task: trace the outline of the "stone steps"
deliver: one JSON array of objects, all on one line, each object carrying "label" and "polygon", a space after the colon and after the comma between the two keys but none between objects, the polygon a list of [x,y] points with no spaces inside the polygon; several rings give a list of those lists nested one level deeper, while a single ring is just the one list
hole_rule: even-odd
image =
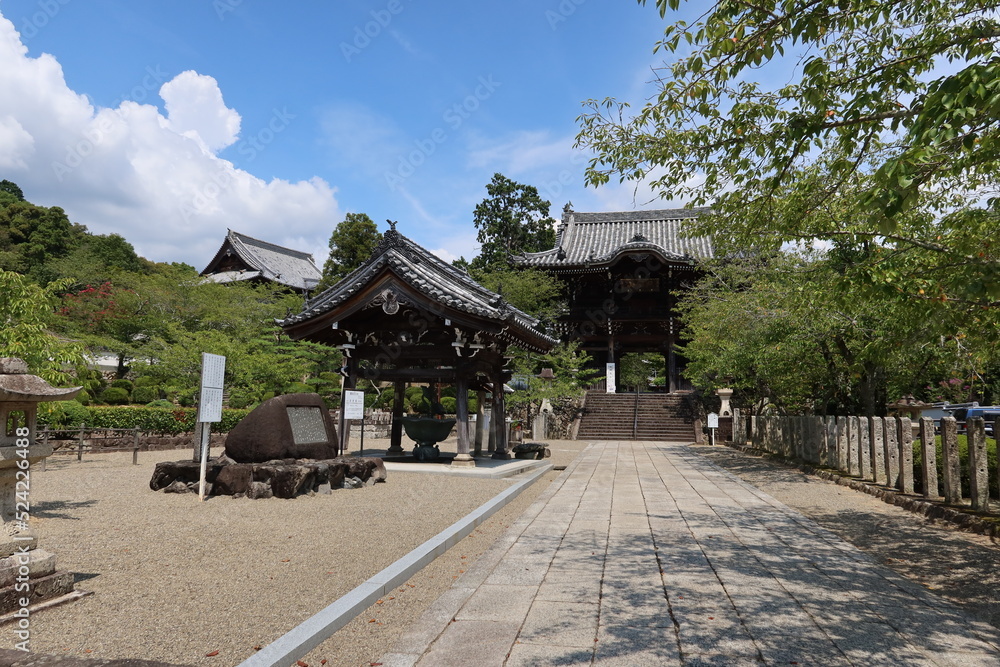
[{"label": "stone steps", "polygon": [[636,439],[643,440],[691,440],[695,437],[693,421],[682,416],[686,408],[685,398],[677,395],[661,394],[611,394],[600,392],[590,392],[587,396],[582,421],[577,435],[578,439],[603,439],[626,440]]}]

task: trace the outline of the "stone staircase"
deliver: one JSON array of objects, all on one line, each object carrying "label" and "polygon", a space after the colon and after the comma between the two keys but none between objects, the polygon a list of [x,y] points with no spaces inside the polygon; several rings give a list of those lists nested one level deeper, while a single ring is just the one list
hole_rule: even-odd
[{"label": "stone staircase", "polygon": [[610,440],[654,440],[691,442],[695,440],[694,421],[686,405],[686,394],[663,394],[647,393],[611,394],[595,391],[588,392],[577,439]]}]

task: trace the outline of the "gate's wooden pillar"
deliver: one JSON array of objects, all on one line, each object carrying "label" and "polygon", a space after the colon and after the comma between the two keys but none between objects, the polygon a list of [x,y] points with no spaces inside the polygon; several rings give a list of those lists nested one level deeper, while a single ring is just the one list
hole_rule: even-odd
[{"label": "gate's wooden pillar", "polygon": [[405,389],[405,382],[397,380],[394,384],[394,395],[390,436],[390,446],[386,453],[393,454],[403,454],[403,449],[401,444],[402,440],[402,420],[404,407]]}]

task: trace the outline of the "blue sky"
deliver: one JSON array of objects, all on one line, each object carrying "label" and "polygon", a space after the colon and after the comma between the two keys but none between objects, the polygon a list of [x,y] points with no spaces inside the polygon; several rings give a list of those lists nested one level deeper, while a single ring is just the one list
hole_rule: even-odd
[{"label": "blue sky", "polygon": [[652,48],[665,26],[654,7],[642,7],[632,0],[519,0],[462,3],[403,0],[266,2],[262,0],[0,0],[0,176],[18,183],[32,202],[65,207],[71,219],[98,233],[121,233],[145,256],[158,261],[183,261],[202,268],[221,242],[227,227],[270,241],[313,252],[321,262],[331,230],[346,212],[366,212],[384,229],[387,217],[399,221],[400,231],[447,259],[477,253],[472,214],[494,172],[539,188],[557,218],[567,200],[579,211],[669,207],[680,203],[649,202],[648,190],[633,198],[633,185],[585,188],[582,179],[587,157],[572,148],[583,99],[614,96],[640,104],[650,91],[651,68],[660,62]]}]

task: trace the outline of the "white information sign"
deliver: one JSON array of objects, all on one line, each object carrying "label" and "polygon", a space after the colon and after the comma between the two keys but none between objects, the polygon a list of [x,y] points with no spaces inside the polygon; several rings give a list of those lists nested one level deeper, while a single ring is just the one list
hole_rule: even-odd
[{"label": "white information sign", "polygon": [[719,415],[713,412],[707,415],[707,427],[711,429],[712,428],[719,428]]},{"label": "white information sign", "polygon": [[364,391],[345,390],[343,393],[343,399],[344,419],[364,419]]},{"label": "white information sign", "polygon": [[616,363],[606,363],[606,393],[616,393],[617,389],[616,384]]},{"label": "white information sign", "polygon": [[221,422],[221,416],[223,397],[225,364],[226,356],[202,353],[202,375],[199,400],[198,422]]}]

